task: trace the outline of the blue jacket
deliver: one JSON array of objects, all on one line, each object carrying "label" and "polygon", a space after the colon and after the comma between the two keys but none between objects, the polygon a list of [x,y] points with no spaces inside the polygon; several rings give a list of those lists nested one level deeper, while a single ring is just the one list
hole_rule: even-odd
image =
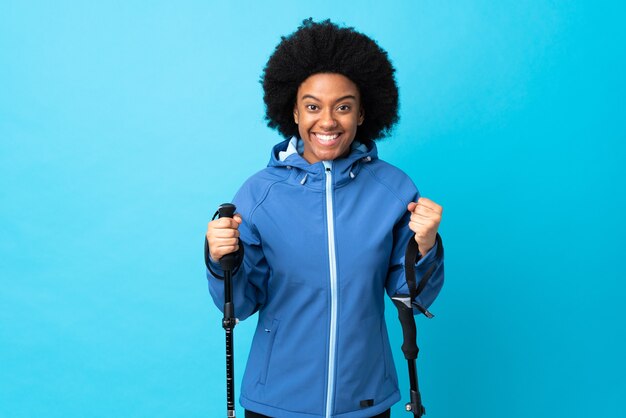
[{"label": "blue jacket", "polygon": [[[239,228],[244,250],[243,263],[233,278],[233,296],[236,316],[242,320],[259,311],[258,322],[242,384],[240,402],[244,408],[276,418],[303,418],[326,417],[351,418],[370,417],[386,410],[401,398],[384,318],[384,294],[408,293],[403,265],[406,246],[412,235],[408,225],[410,215],[406,205],[420,196],[407,174],[378,158],[375,144],[370,142],[352,150],[348,157],[328,162],[308,163],[296,152],[280,160],[279,153],[288,149],[289,140],[274,147],[268,167],[249,178],[232,200],[244,221]],[[434,248],[416,264],[417,283],[433,262],[437,267],[418,301],[426,307],[431,304],[443,286],[443,259],[438,259]],[[207,272],[210,292],[217,306],[223,309],[223,282]],[[219,264],[211,263],[211,269],[221,275]]]}]

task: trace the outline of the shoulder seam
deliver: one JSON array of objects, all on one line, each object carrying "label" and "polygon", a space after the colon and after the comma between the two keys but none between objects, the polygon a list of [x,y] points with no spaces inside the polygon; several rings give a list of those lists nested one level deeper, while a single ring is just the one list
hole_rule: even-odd
[{"label": "shoulder seam", "polygon": [[364,164],[363,169],[366,171],[380,184],[386,188],[393,196],[405,206],[407,206],[409,202],[404,201],[401,196],[398,195],[390,186],[374,173],[374,169],[373,171],[369,166],[365,165]]},{"label": "shoulder seam", "polygon": [[289,176],[286,176],[288,177],[278,180],[276,180],[268,184],[262,196],[259,200],[257,204],[251,209],[250,214],[250,221],[253,225],[253,218],[254,214],[260,205],[263,204],[269,194],[270,191],[273,186],[278,183],[286,181]]}]

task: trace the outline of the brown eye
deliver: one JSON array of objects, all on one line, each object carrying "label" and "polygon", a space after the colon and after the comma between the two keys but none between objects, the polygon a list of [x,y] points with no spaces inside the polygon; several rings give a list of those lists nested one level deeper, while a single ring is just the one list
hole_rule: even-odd
[{"label": "brown eye", "polygon": [[341,111],[345,112],[350,110],[351,109],[349,105],[341,105],[337,108],[340,112]]},{"label": "brown eye", "polygon": [[313,104],[308,104],[310,105],[306,105],[306,108],[311,111],[315,111],[318,110],[318,106]]}]

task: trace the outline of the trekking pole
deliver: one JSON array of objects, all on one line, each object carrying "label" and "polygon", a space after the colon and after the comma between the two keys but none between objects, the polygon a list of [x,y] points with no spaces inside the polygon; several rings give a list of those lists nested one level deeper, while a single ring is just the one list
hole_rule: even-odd
[{"label": "trekking pole", "polygon": [[[224,272],[224,304],[222,326],[225,330],[226,342],[226,377],[227,399],[227,418],[235,417],[235,399],[234,376],[234,359],[233,330],[238,321],[235,316],[234,305],[232,299],[232,272],[235,267],[236,261],[236,257],[234,253],[230,253],[220,258],[219,263]],[[225,217],[232,218],[236,209],[235,205],[229,203],[225,203],[219,206],[218,211],[219,218]]]},{"label": "trekking pole", "polygon": [[[421,395],[419,389],[416,365],[416,361],[419,351],[417,344],[417,331],[413,308],[417,309],[429,319],[435,316],[416,301],[416,297],[419,295],[426,285],[434,270],[435,266],[433,265],[425,272],[418,285],[416,285],[415,272],[415,265],[421,257],[417,244],[413,236],[409,240],[405,254],[405,270],[406,280],[409,291],[409,295],[401,294],[397,294],[392,297],[392,301],[398,310],[398,316],[401,323],[403,338],[402,350],[405,358],[407,358],[410,383],[410,402],[406,404],[406,410],[413,413],[414,417],[420,418],[427,413],[422,403]],[[441,237],[437,233],[437,257],[443,256],[443,246],[441,241]]]}]

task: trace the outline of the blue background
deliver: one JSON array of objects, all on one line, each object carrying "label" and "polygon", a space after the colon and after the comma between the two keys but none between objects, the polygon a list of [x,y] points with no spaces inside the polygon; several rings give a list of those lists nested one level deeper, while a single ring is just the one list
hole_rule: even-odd
[{"label": "blue background", "polygon": [[[445,206],[441,230],[446,246],[446,286],[433,307],[435,320],[420,319],[420,379],[429,417],[621,417],[626,386],[626,336],[623,306],[626,272],[621,256],[625,249],[626,35],[624,2],[560,1],[410,1],[389,3],[363,1],[317,2],[310,6],[295,1],[257,2],[70,2],[3,1],[0,12],[0,417],[225,417],[224,340],[220,314],[206,291],[202,253],[203,232],[217,205],[230,199],[243,180],[265,165],[278,135],[264,126],[260,73],[275,45],[307,16],[344,22],[377,39],[395,63],[401,94],[401,121],[391,138],[379,144],[381,157],[407,171],[425,195]],[[403,417],[408,385],[394,308],[387,310],[404,399],[393,410],[393,416]],[[237,386],[241,378],[254,325],[250,319],[235,330]]]}]

